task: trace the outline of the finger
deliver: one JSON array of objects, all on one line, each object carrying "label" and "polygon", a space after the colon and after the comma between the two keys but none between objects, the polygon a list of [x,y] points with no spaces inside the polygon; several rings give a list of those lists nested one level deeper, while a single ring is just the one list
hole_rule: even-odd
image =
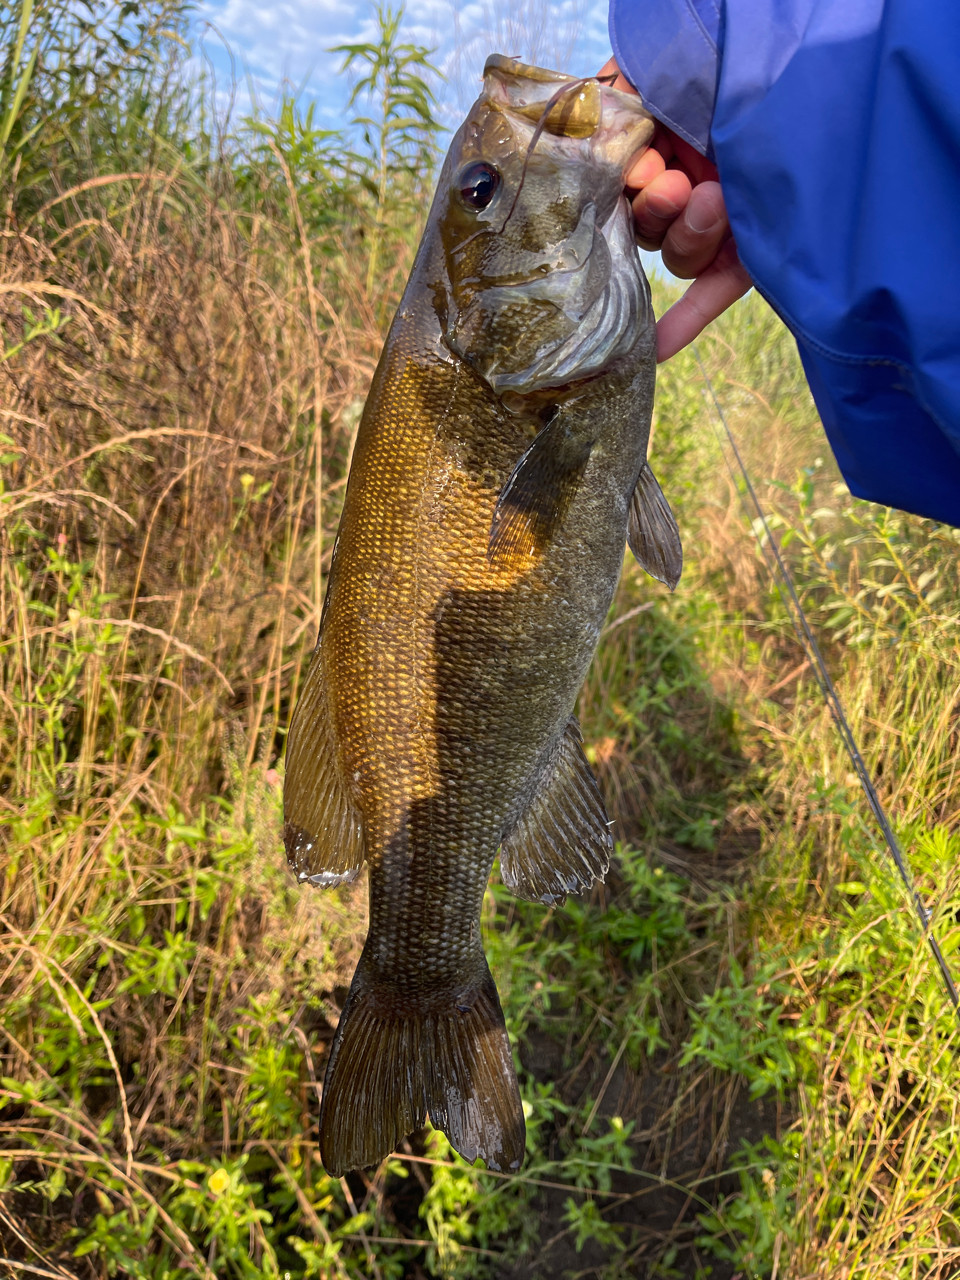
[{"label": "finger", "polygon": [[751,288],[752,282],[739,260],[732,236],[724,245],[712,266],[692,283],[682,298],[669,309],[657,323],[657,359],[659,363],[669,359],[697,337],[708,324]]},{"label": "finger", "polygon": [[665,171],[666,166],[662,156],[659,151],[651,147],[640,154],[639,158],[627,165],[624,184],[627,188],[638,191],[646,186]]},{"label": "finger", "polygon": [[719,180],[717,167],[685,140],[677,135],[671,133],[673,152],[678,162],[692,179],[695,185],[703,182]]},{"label": "finger", "polygon": [[694,187],[681,215],[671,222],[663,240],[662,249],[664,263],[673,274],[683,278],[693,279],[701,275],[716,257],[720,247],[730,234],[729,223],[723,195],[718,182],[704,182]]},{"label": "finger", "polygon": [[[627,166],[625,185],[636,189],[644,185],[665,167],[665,163],[654,158],[646,168],[638,167],[637,163],[630,161]],[[612,79],[612,85],[617,89],[635,96],[639,96],[634,88],[622,75],[615,59],[611,57],[603,66],[598,74],[598,79]],[[652,143],[648,143],[638,157],[638,161],[642,160]],[[636,178],[634,181],[634,171],[636,171]],[[651,155],[657,155],[651,151]]]},{"label": "finger", "polygon": [[659,151],[666,165],[675,158],[675,151],[674,147],[675,135],[658,121],[656,131],[650,146]]},{"label": "finger", "polygon": [[[699,153],[693,146],[658,122],[656,134],[651,144],[651,149],[658,149],[666,163],[675,158],[694,183],[719,180],[716,166]],[[611,57],[600,70],[597,78],[613,78],[613,86],[619,90],[637,96],[637,90],[621,73],[615,58]]]},{"label": "finger", "polygon": [[643,248],[658,248],[671,225],[686,206],[691,196],[691,185],[689,179],[680,170],[664,170],[647,185],[633,200],[633,206],[637,237]]}]

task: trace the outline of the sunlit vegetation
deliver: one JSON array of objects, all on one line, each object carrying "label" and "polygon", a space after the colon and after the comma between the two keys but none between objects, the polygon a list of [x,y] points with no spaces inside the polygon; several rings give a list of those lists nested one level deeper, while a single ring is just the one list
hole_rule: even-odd
[{"label": "sunlit vegetation", "polygon": [[[222,119],[186,72],[184,12],[174,3],[25,1],[0,12],[0,778],[3,1037],[0,1043],[0,1269],[18,1276],[179,1278],[496,1276],[949,1277],[960,1267],[957,1026],[726,472],[698,362],[687,352],[661,370],[652,461],[684,533],[686,572],[673,597],[628,562],[579,710],[621,843],[608,885],[555,911],[517,902],[495,884],[486,903],[487,946],[516,1048],[528,1118],[529,1156],[519,1177],[497,1177],[464,1165],[435,1132],[420,1133],[380,1169],[335,1181],[318,1164],[315,1125],[326,1054],[365,930],[364,887],[305,893],[286,871],[279,838],[284,738],[315,632],[350,452],[364,396],[423,223],[438,143],[427,51],[404,43],[397,15],[381,12],[381,42],[342,51],[359,76],[355,128],[331,134],[294,100],[270,117]],[[881,793],[908,851],[947,958],[958,967],[960,820],[957,785],[960,612],[957,531],[851,500],[833,466],[789,336],[762,301],[751,295],[702,339],[699,351],[742,447]]]}]

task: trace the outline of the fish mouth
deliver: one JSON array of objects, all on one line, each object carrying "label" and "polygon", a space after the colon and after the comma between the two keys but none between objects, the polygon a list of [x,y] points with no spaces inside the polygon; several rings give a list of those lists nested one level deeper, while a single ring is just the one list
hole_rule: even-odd
[{"label": "fish mouth", "polygon": [[[649,295],[634,242],[630,207],[623,195],[623,168],[652,138],[655,123],[636,96],[616,90],[594,78],[585,80],[494,55],[485,64],[483,92],[469,119],[463,163],[484,161],[499,168],[502,182],[472,223],[451,217],[445,251],[444,305],[438,308],[445,343],[498,395],[509,392],[521,394],[562,386],[600,372],[632,348],[649,321]],[[463,197],[453,179],[450,201]]]},{"label": "fish mouth", "polygon": [[[565,260],[544,273],[488,288],[477,294],[457,316],[446,338],[448,348],[467,362],[498,396],[508,392],[523,394],[558,386],[597,374],[631,349],[646,326],[650,304],[649,293],[634,244],[630,206],[622,196],[604,225],[596,228],[596,206],[587,204],[576,231],[564,245]],[[528,349],[530,332],[556,326],[559,319],[562,332],[536,345],[520,368],[510,362],[518,348]],[[530,313],[521,330],[497,335],[496,317],[507,314],[517,323],[518,305]],[[555,322],[549,326],[543,317],[552,308]]]},{"label": "fish mouth", "polygon": [[[483,73],[484,85],[483,95],[490,104],[534,128],[541,124],[545,132],[555,137],[591,139],[592,146],[609,162],[622,167],[649,143],[654,133],[655,121],[643,106],[638,95],[625,93],[594,78],[578,79],[568,74],[533,66],[498,53],[487,58]],[[564,83],[572,86],[569,94],[562,94]],[[558,99],[548,109],[551,99]]]}]

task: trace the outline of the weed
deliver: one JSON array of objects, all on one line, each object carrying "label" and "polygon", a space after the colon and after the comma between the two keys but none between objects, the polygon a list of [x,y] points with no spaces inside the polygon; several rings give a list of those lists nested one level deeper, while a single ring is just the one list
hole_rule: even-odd
[{"label": "weed", "polygon": [[[283,742],[313,640],[353,436],[383,335],[423,220],[433,128],[427,50],[403,44],[399,16],[384,10],[378,40],[345,50],[376,91],[369,116],[349,141],[288,100],[275,118],[217,125],[158,23],[180,10],[148,5],[122,58],[110,55],[124,15],[106,3],[81,30],[73,6],[35,5],[2,18],[5,224],[1,238],[0,717],[2,1076],[0,1080],[0,1240],[9,1263],[63,1275],[161,1277],[480,1277],[521,1267],[530,1275],[769,1276],[948,1277],[959,1265],[956,1027],[906,904],[865,817],[853,779],[722,466],[697,365],[684,353],[661,370],[652,459],[685,536],[686,577],[672,598],[627,566],[579,706],[587,746],[617,825],[617,854],[606,886],[552,909],[514,900],[493,878],[483,929],[518,1062],[528,1130],[527,1164],[514,1178],[467,1166],[436,1132],[419,1133],[379,1169],[334,1180],[319,1166],[315,1122],[325,1060],[366,925],[362,886],[306,893],[285,872],[279,838]],[[701,348],[881,792],[911,858],[946,956],[959,952],[957,790],[960,605],[956,531],[852,500],[828,459],[791,339],[761,300],[750,296],[712,328]],[[78,80],[55,59],[60,48],[97,74]]]}]

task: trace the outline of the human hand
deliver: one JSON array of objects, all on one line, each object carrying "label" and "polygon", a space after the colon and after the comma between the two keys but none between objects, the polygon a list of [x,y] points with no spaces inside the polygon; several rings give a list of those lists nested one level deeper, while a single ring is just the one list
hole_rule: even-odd
[{"label": "human hand", "polygon": [[[657,324],[657,362],[667,360],[700,334],[703,328],[750,289],[752,282],[739,260],[715,166],[681,138],[658,122],[651,144],[626,171],[625,185],[631,196],[638,242],[644,249],[660,249],[665,265],[676,276],[694,280],[681,299],[660,318]],[[616,76],[615,88],[636,94],[612,58],[599,73],[603,77]]]}]

